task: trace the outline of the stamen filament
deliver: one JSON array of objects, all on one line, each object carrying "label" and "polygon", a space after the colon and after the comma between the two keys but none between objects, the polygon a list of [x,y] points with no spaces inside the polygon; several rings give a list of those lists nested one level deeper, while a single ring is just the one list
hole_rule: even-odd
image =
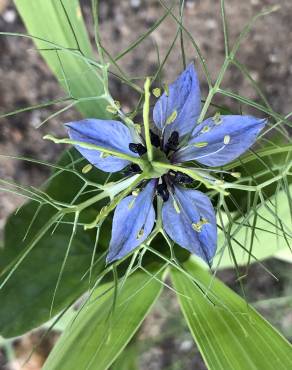
[{"label": "stamen filament", "polygon": [[210,153],[193,158],[193,160],[197,160],[203,158],[208,157],[208,156],[216,154],[221,151],[226,147],[226,144],[224,144],[224,145],[215,151]]}]

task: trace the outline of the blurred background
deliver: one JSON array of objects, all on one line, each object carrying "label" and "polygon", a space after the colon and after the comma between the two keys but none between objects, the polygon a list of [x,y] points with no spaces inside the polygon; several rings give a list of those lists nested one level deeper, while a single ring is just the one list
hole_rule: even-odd
[{"label": "blurred background", "polygon": [[[258,82],[274,110],[282,114],[288,114],[292,109],[292,0],[280,0],[276,2],[269,0],[226,0],[226,10],[231,40],[234,40],[250,17],[265,7],[277,4],[281,6],[278,11],[259,20],[239,51],[239,60],[247,66],[254,80]],[[175,298],[170,291],[166,290],[141,329],[137,341],[140,357],[139,363],[142,370],[206,369],[186,327]],[[45,63],[34,49],[33,43],[29,39],[0,36],[0,114],[60,97],[64,95]],[[58,158],[60,147],[41,139],[45,132],[63,135],[63,123],[80,117],[78,112],[72,109],[52,119],[38,130],[37,125],[57,109],[53,106],[39,110],[35,110],[0,119],[0,153],[31,157],[53,162]],[[248,302],[256,302],[256,308],[288,338],[292,340],[292,286],[291,265],[277,259],[270,259],[264,263],[279,281],[270,276],[259,266],[251,266],[245,285]],[[100,0],[100,21],[103,43],[112,55],[117,55],[155,23],[164,12],[158,0]],[[209,0],[185,0],[184,23],[202,50],[214,79],[224,59],[224,43],[221,23],[219,1]],[[55,332],[50,334],[38,345],[43,329],[4,344],[0,353],[0,369],[12,370],[21,369],[39,370],[59,334]],[[156,44],[161,55],[165,55],[175,35],[176,23],[169,17],[139,47],[119,61],[119,65],[131,76],[142,76],[153,73],[157,68]],[[20,161],[0,160],[0,178],[11,179],[26,185],[39,186],[49,175],[47,168]],[[25,33],[25,29],[11,1],[0,0],[0,31]],[[238,71],[231,68],[225,76],[224,87],[256,101],[258,95]],[[111,94],[121,102],[124,109],[129,110],[135,107],[137,96],[130,88],[116,80],[111,80]],[[22,199],[13,194],[0,193],[0,242],[3,237],[3,228],[8,215],[22,204]],[[182,69],[180,49],[178,43],[170,55],[164,71],[164,79],[170,83]],[[219,272],[218,277],[240,293],[235,274],[231,269]],[[90,0],[81,0],[82,10],[93,38]],[[190,43],[186,40],[185,44],[188,61],[197,59]],[[224,98],[224,104],[238,112],[242,107]],[[201,84],[204,97],[207,86],[201,73]],[[35,344],[37,346],[30,359],[23,365]]]}]

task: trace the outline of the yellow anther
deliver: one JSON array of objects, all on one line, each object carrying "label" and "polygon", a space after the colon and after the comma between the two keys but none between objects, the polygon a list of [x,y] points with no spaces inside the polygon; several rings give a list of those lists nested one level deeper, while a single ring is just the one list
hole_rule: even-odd
[{"label": "yellow anther", "polygon": [[135,124],[134,126],[137,133],[140,134],[141,134],[142,131],[141,126],[140,124]]},{"label": "yellow anther", "polygon": [[202,133],[206,133],[210,131],[210,127],[207,125],[205,126],[204,127],[201,131]]},{"label": "yellow anther", "polygon": [[197,222],[199,223],[192,223],[192,228],[197,232],[201,232],[202,226],[201,222]]},{"label": "yellow anther", "polygon": [[133,198],[128,205],[128,208],[129,210],[133,208],[136,198]]},{"label": "yellow anther", "polygon": [[209,222],[209,220],[203,217],[202,219],[201,217],[201,221],[200,221],[202,225],[210,223]]},{"label": "yellow anther", "polygon": [[231,176],[233,176],[235,178],[240,178],[241,177],[241,173],[239,172],[233,172],[232,174],[231,172]]},{"label": "yellow anther", "polygon": [[215,125],[219,125],[223,122],[220,112],[217,112],[212,119]]},{"label": "yellow anther", "polygon": [[224,138],[224,143],[225,145],[229,144],[230,140],[230,136],[229,135],[225,135]]},{"label": "yellow anther", "polygon": [[91,164],[89,164],[85,165],[82,169],[82,173],[85,174],[91,171],[93,167]]},{"label": "yellow anther", "polygon": [[164,87],[163,85],[165,93],[168,98],[169,94],[169,86],[166,84],[164,84]]},{"label": "yellow anther", "polygon": [[161,96],[161,89],[159,88],[154,88],[152,91],[153,95],[157,98]]},{"label": "yellow anther", "polygon": [[140,191],[140,189],[136,189],[132,191],[132,195],[135,197],[137,197],[139,195]]},{"label": "yellow anther", "polygon": [[177,117],[177,111],[175,111],[177,110],[173,111],[169,117],[167,119],[166,123],[167,125],[173,123]]},{"label": "yellow anther", "polygon": [[100,158],[104,159],[110,156],[108,155],[110,154],[103,152],[101,152],[100,154]]},{"label": "yellow anther", "polygon": [[176,200],[173,200],[173,206],[175,210],[179,215],[181,211],[180,210],[178,203],[177,204]]},{"label": "yellow anther", "polygon": [[136,238],[138,239],[142,238],[142,237],[144,234],[144,228],[141,228],[138,233]]},{"label": "yellow anther", "polygon": [[199,142],[192,145],[195,147],[200,148],[206,147],[208,144],[207,142]]},{"label": "yellow anther", "polygon": [[192,227],[195,231],[200,232],[202,231],[203,224],[204,225],[209,223],[208,219],[207,219],[203,217],[200,221],[196,223],[192,223]]}]

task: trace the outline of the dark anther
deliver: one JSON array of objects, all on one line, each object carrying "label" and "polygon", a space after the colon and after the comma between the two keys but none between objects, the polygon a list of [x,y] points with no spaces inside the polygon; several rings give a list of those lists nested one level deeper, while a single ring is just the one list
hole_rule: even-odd
[{"label": "dark anther", "polygon": [[138,173],[142,173],[142,171],[138,164],[133,163],[129,165],[125,170],[124,172],[123,170],[123,174],[126,176]]},{"label": "dark anther", "polygon": [[153,130],[150,130],[150,134],[151,144],[156,147],[158,147],[156,148],[160,147],[160,140],[159,136],[152,131]]},{"label": "dark anther", "polygon": [[179,142],[179,133],[177,131],[173,131],[170,136],[166,144],[166,152],[168,155],[169,151],[175,151],[177,149]]},{"label": "dark anther", "polygon": [[138,164],[132,163],[130,166],[130,170],[134,173],[141,173],[142,171]]},{"label": "dark anther", "polygon": [[157,191],[158,195],[160,195],[165,203],[169,198],[169,191],[168,191],[166,183],[163,181],[162,183],[157,185]]},{"label": "dark anther", "polygon": [[130,143],[129,145],[129,149],[133,152],[139,154],[139,156],[140,156],[146,153],[147,151],[147,150],[142,144],[138,143]]},{"label": "dark anther", "polygon": [[176,183],[189,184],[193,183],[194,180],[189,176],[185,174],[180,172],[176,172],[174,180]]}]

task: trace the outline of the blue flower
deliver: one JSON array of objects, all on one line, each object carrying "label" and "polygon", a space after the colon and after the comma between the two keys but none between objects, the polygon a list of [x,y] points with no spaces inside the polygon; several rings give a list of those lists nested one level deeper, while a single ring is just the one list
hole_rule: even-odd
[{"label": "blue flower", "polygon": [[[154,158],[164,158],[164,162],[179,167],[183,162],[195,161],[198,166],[203,168],[197,172],[211,183],[215,179],[206,172],[205,166],[216,167],[227,164],[245,152],[255,141],[260,131],[264,128],[267,121],[250,116],[232,115],[216,115],[198,124],[198,120],[201,110],[201,96],[198,78],[193,65],[191,63],[175,82],[171,84],[155,104],[153,111],[153,126],[151,132],[151,140],[154,150]],[[164,230],[173,241],[210,264],[216,251],[217,237],[216,216],[211,202],[207,196],[191,187],[194,180],[184,173],[171,169],[159,174],[154,174],[152,179],[143,180],[131,195],[125,197],[116,207],[113,219],[112,233],[107,262],[111,262],[123,258],[147,239],[153,229],[156,217],[153,202],[156,195],[163,199],[162,212],[162,222]],[[120,122],[111,120],[87,119],[67,124],[70,138],[76,141],[93,144],[131,156],[147,160],[145,142],[143,138]],[[105,172],[115,172],[127,168],[127,174],[135,174],[142,171],[139,165],[128,160],[76,145],[77,150],[92,164]]]}]

